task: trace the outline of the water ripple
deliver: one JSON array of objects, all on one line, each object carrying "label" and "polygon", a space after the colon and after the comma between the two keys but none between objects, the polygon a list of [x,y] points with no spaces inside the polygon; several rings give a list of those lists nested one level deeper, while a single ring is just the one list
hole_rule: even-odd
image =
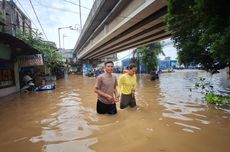
[{"label": "water ripple", "polygon": [[[207,104],[208,103],[204,102],[203,96],[205,96],[198,90],[191,91],[189,90],[194,89],[195,83],[198,82],[199,78],[202,77],[206,78],[207,81],[211,82],[212,85],[216,88],[220,90],[224,90],[228,89],[228,85],[227,87],[225,82],[224,84],[222,75],[217,75],[211,76],[207,73],[203,71],[178,71],[178,72],[171,74],[165,74],[160,76],[160,94],[162,97],[160,100],[160,104],[165,107],[164,112],[163,110],[162,115],[163,117],[172,118],[176,120],[193,121],[197,121],[201,123],[206,125],[210,123],[208,120],[204,120],[208,117],[204,116],[206,115],[198,114],[199,113],[207,110]],[[224,111],[230,111],[225,109]],[[198,118],[202,116],[202,119]],[[185,131],[189,131],[191,130],[187,130]]]},{"label": "water ripple", "polygon": [[[45,146],[44,151],[48,151],[50,152],[62,149],[63,148],[68,149],[68,145],[73,145],[78,146],[78,149],[82,149],[84,151],[91,151],[88,146],[96,142],[96,139],[84,139],[92,134],[92,131],[98,127],[91,125],[89,125],[88,120],[96,120],[94,111],[88,109],[82,105],[81,99],[78,92],[74,91],[75,92],[62,91],[58,99],[59,100],[56,105],[59,107],[57,111],[51,114],[40,122],[43,127],[41,128],[43,129],[41,135],[33,137],[30,140],[31,142],[36,143],[42,141],[49,143]],[[74,147],[72,150],[73,151]]]}]

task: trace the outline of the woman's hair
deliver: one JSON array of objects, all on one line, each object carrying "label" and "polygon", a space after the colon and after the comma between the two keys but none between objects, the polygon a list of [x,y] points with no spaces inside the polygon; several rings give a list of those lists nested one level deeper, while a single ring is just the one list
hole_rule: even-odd
[{"label": "woman's hair", "polygon": [[136,64],[132,63],[131,63],[127,66],[127,70],[128,68],[129,70],[137,67]]}]

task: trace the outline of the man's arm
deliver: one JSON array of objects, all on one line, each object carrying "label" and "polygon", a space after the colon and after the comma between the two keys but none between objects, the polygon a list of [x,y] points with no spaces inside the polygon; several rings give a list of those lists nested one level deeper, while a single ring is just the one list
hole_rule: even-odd
[{"label": "man's arm", "polygon": [[115,95],[114,100],[114,102],[119,102],[120,94],[119,90],[118,92],[120,86],[118,86],[118,82],[117,77],[115,77],[116,81],[115,79],[114,92],[114,97]]},{"label": "man's arm", "polygon": [[115,77],[115,81],[114,90],[115,97],[118,98],[120,97],[120,92],[116,89],[118,89],[118,82],[117,77]]},{"label": "man's arm", "polygon": [[115,95],[115,97],[119,98],[120,97],[120,93],[115,89],[114,93]]},{"label": "man's arm", "polygon": [[114,100],[115,104],[117,102],[119,102],[120,96],[119,92],[115,89],[114,94],[115,95]]},{"label": "man's arm", "polygon": [[96,87],[95,88],[95,93],[96,93],[100,96],[105,97],[108,101],[109,99],[109,101],[113,99],[113,97],[107,94],[100,90]]}]

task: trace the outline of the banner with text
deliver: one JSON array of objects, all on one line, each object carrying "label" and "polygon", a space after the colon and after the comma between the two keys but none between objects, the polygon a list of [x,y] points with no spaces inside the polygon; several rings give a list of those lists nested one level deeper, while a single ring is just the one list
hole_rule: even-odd
[{"label": "banner with text", "polygon": [[35,54],[33,55],[20,56],[18,57],[19,65],[20,67],[35,66],[44,65],[43,60],[42,54]]}]

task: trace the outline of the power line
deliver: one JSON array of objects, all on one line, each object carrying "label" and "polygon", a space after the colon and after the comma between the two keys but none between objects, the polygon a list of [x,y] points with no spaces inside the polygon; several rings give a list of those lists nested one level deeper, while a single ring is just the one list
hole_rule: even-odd
[{"label": "power line", "polygon": [[92,10],[91,9],[83,6],[79,4],[77,4],[71,1],[66,0],[62,0],[69,3],[70,3],[74,5],[81,6],[79,7],[84,8],[88,10]]},{"label": "power line", "polygon": [[48,39],[41,24],[39,19],[34,8],[32,3],[31,0],[29,0],[30,3],[35,15],[40,26],[45,37],[48,42]]},{"label": "power line", "polygon": [[[77,13],[81,13],[79,12],[73,11],[61,8],[56,7],[52,7],[41,3],[40,1],[36,0],[34,1],[37,1],[38,4],[43,7],[57,10],[64,12],[72,13],[76,14]],[[137,20],[135,21],[140,21],[144,19],[145,18],[134,17],[119,15],[118,16],[118,17],[126,19],[126,18],[128,19]],[[62,0],[64,1],[72,4],[75,5],[79,6],[86,9],[91,10],[88,8],[83,6],[72,2],[67,0]],[[99,11],[102,12],[108,13],[107,11]],[[89,14],[82,13],[82,14],[87,15]],[[133,21],[134,22],[136,23],[137,22]]]},{"label": "power line", "polygon": [[[74,11],[69,10],[56,7],[52,7],[41,3],[40,1],[36,0],[35,1],[41,6],[47,8],[49,8],[65,12],[71,13],[75,14],[80,12]],[[27,12],[20,2],[21,1],[17,0],[18,3],[26,14],[36,28],[31,28],[34,29],[38,29],[38,28],[31,18],[29,16]],[[70,1],[64,0],[62,1],[65,1],[74,5],[75,5],[79,6],[88,10],[90,10],[90,9],[81,5],[79,5]],[[83,13],[85,15],[89,15],[84,13]],[[123,18],[125,18],[124,16]]]},{"label": "power line", "polygon": [[[65,9],[56,7],[53,7],[43,4],[40,2],[36,0],[35,0],[38,4],[39,5],[43,7],[56,10],[68,13],[79,14],[79,12],[70,10],[69,9]],[[88,15],[89,14],[81,13],[84,15]]]},{"label": "power line", "polygon": [[38,4],[43,7],[57,10],[64,12],[72,13],[75,14],[79,12],[69,10],[56,7],[52,7],[41,3],[38,1],[37,2]]},{"label": "power line", "polygon": [[[58,10],[66,12],[77,13],[78,13],[80,12],[72,11],[65,9],[54,7],[53,7],[43,4],[40,2],[36,0],[39,5],[44,7]],[[144,18],[131,17],[129,16],[118,15],[118,17],[122,18],[126,18],[135,20],[140,21],[144,19]],[[72,4],[75,5],[79,6],[88,10],[92,10],[88,8],[78,4],[72,2],[67,0],[62,0],[64,1]],[[107,11],[99,11],[101,12],[108,13]],[[84,13],[83,13],[85,15],[89,15]]]},{"label": "power line", "polygon": [[24,11],[29,19],[30,19],[33,24],[36,28],[37,29],[38,29],[34,22],[33,21],[29,16],[28,14],[22,5],[19,0],[17,0],[18,3]]}]

